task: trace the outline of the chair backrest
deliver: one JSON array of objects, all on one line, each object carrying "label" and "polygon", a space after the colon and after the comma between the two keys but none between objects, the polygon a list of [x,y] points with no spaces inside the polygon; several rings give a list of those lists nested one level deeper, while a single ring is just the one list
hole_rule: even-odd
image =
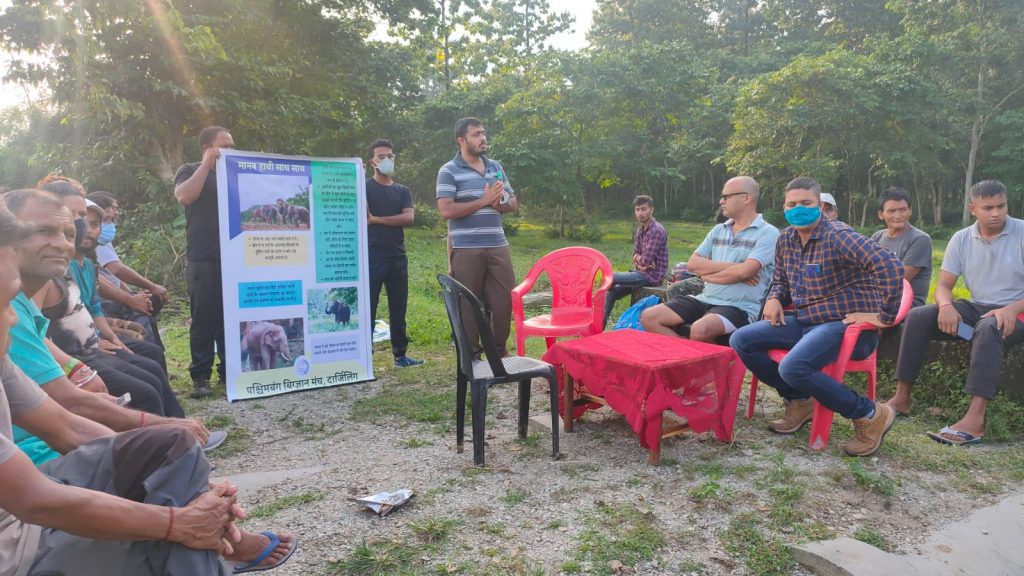
[{"label": "chair backrest", "polygon": [[552,315],[557,315],[557,309],[562,306],[581,307],[589,308],[595,306],[603,311],[605,289],[594,289],[594,281],[599,270],[605,281],[603,285],[609,283],[613,275],[612,265],[605,255],[599,251],[588,247],[575,246],[556,250],[544,256],[532,266],[524,281],[535,282],[542,273],[546,273],[551,284],[552,294]]},{"label": "chair backrest", "polygon": [[[455,339],[458,369],[469,379],[473,378],[472,366],[475,343],[470,341],[464,322],[475,322],[486,358],[495,376],[505,376],[506,372],[495,344],[490,325],[491,313],[485,306],[470,290],[448,275],[438,274],[437,279],[442,289],[442,295],[445,307]],[[469,310],[469,318],[463,318],[463,312]]]}]

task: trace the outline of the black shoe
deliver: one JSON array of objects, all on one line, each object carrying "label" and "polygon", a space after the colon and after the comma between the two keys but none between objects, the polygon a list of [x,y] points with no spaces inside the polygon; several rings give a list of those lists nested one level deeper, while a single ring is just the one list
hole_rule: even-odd
[{"label": "black shoe", "polygon": [[410,358],[404,355],[403,356],[395,358],[394,365],[399,368],[403,368],[417,366],[422,365],[424,361]]},{"label": "black shoe", "polygon": [[213,392],[208,378],[200,378],[193,381],[194,388],[190,395],[191,398],[196,399],[206,398],[212,396]]}]

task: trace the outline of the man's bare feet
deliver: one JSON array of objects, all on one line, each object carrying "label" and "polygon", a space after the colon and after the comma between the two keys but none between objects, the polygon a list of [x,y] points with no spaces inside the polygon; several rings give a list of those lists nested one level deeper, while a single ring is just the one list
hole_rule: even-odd
[{"label": "man's bare feet", "polygon": [[[242,564],[246,564],[257,558],[271,541],[266,535],[242,531],[242,540],[234,545],[235,553],[224,557],[226,561]],[[281,561],[293,548],[295,539],[294,535],[288,532],[277,533],[280,540],[278,545],[259,565],[264,566],[271,566]]]},{"label": "man's bare feet", "polygon": [[[983,420],[979,422],[975,419],[966,417],[959,421],[950,425],[949,428],[967,433],[977,437],[983,437],[985,433],[985,425]],[[942,434],[943,437],[954,439],[954,435],[950,434]]]},{"label": "man's bare feet", "polygon": [[908,399],[901,399],[897,397],[894,397],[885,402],[888,407],[894,410],[897,415],[908,416],[912,406],[912,402]]}]

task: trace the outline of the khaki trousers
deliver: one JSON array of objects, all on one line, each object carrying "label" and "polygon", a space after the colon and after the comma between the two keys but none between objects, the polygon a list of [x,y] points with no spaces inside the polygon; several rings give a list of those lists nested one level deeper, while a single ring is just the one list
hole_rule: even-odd
[{"label": "khaki trousers", "polygon": [[[492,313],[491,328],[498,350],[503,356],[508,354],[506,344],[510,331],[512,314],[510,293],[515,286],[515,276],[508,246],[492,248],[452,248],[450,258],[451,276],[465,286],[485,304]],[[483,349],[479,344],[479,331],[475,322],[468,321],[473,317],[469,309],[464,307],[462,313],[470,341],[477,343],[474,353],[479,352]]]}]

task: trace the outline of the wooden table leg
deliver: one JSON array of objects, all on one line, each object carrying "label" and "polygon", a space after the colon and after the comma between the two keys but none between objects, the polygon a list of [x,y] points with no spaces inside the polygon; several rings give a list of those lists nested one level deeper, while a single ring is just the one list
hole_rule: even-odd
[{"label": "wooden table leg", "polygon": [[563,369],[563,430],[566,432],[573,432],[574,395],[574,382],[572,377],[567,371]]}]

